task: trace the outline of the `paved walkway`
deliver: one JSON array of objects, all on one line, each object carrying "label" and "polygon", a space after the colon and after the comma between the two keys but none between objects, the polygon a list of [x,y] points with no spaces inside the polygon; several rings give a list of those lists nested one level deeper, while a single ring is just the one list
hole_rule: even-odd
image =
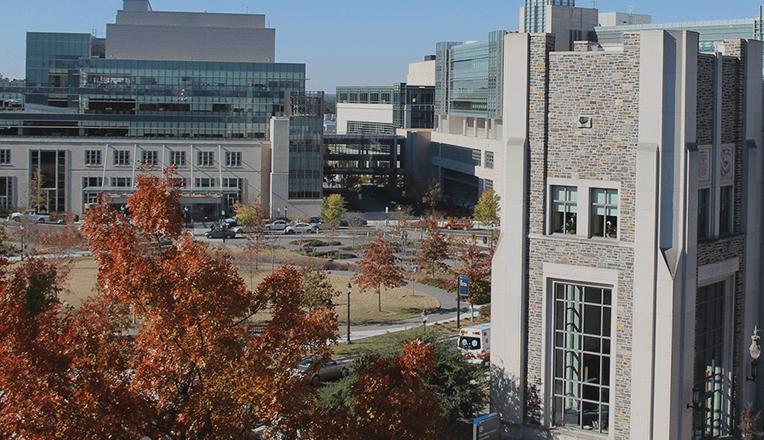
[{"label": "paved walkway", "polygon": [[[435,298],[441,306],[437,309],[427,311],[427,325],[437,324],[455,321],[457,317],[457,302],[454,294],[435,287],[418,283],[413,283],[413,289],[420,293],[426,294]],[[403,320],[364,325],[351,325],[351,340],[358,340],[389,333],[399,332],[422,326],[421,315]],[[62,258],[83,257],[93,255],[87,251],[58,254],[39,255],[35,258]],[[468,319],[471,313],[469,303],[462,303],[461,310],[461,319]],[[346,326],[339,324],[340,343],[346,342]],[[341,271],[330,271],[330,273],[342,276],[354,276],[355,272]],[[12,262],[21,260],[18,255],[7,259]],[[474,306],[475,313],[479,312],[481,306]],[[412,283],[408,282],[405,288],[412,289]]]},{"label": "paved walkway", "polygon": [[[455,295],[441,289],[418,283],[414,283],[413,288],[418,292],[433,296],[440,304],[440,308],[427,311],[427,325],[455,321],[457,317],[457,303]],[[408,319],[367,325],[351,325],[351,340],[357,340],[389,333],[399,332],[423,326],[421,316],[417,316]],[[470,315],[470,308],[468,303],[461,303],[461,319],[468,319]],[[340,324],[340,343],[346,342],[346,326]],[[332,271],[332,274],[347,276],[356,275],[352,272]],[[407,283],[406,288],[411,289],[413,283]],[[481,307],[475,305],[476,314]]]}]

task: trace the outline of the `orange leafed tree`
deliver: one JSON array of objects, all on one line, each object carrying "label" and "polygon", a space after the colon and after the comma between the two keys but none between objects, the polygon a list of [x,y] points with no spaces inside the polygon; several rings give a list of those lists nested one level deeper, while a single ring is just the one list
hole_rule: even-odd
[{"label": "orange leafed tree", "polygon": [[[356,415],[323,413],[318,406],[318,391],[294,368],[305,355],[328,358],[330,343],[337,338],[337,317],[328,301],[306,301],[305,277],[293,267],[282,267],[249,291],[227,255],[210,253],[207,247],[181,234],[178,198],[172,175],[162,177],[139,176],[137,193],[129,198],[129,218],[103,201],[87,213],[83,231],[99,267],[97,293],[77,311],[60,306],[57,267],[46,261],[32,259],[12,269],[7,262],[0,260],[0,307],[4,314],[0,326],[0,438],[48,439],[57,438],[156,438],[178,440],[248,438],[254,428],[263,427],[269,437],[329,440],[338,426],[348,433],[368,425],[369,434],[385,432],[397,434],[375,438],[431,438],[418,417],[437,417],[428,395],[421,377],[432,363],[426,345],[407,348],[399,360],[371,362],[359,372],[359,386],[353,391],[360,412]],[[273,318],[255,331],[248,318],[267,309]]]},{"label": "orange leafed tree", "polygon": [[[4,361],[0,367],[0,433],[28,438],[157,438],[180,439],[205,438],[244,438],[252,429],[265,425],[272,433],[293,439],[300,428],[309,424],[313,413],[305,402],[315,401],[317,391],[292,369],[307,355],[327,357],[327,341],[336,338],[336,318],[330,305],[304,307],[300,272],[288,266],[277,271],[250,292],[227,256],[208,253],[206,246],[181,235],[178,196],[170,175],[164,178],[140,176],[137,193],[128,202],[129,218],[104,203],[88,212],[83,230],[99,267],[98,294],[78,311],[62,310],[57,299],[56,279],[47,263],[30,260],[17,275],[0,279],[0,299],[10,315],[0,328],[0,348]],[[253,332],[247,318],[267,308],[274,317],[257,333]],[[133,315],[139,325],[130,326]]]},{"label": "orange leafed tree", "polygon": [[473,236],[469,241],[465,243],[458,255],[458,260],[459,264],[456,268],[452,269],[451,288],[456,292],[458,283],[457,278],[460,274],[469,276],[469,280],[470,287],[469,291],[470,297],[470,302],[474,304],[482,304],[490,302],[491,286],[491,267],[492,257],[490,253],[482,249],[478,244],[476,237]]},{"label": "orange leafed tree", "polygon": [[422,241],[418,257],[418,265],[429,272],[431,277],[434,277],[437,271],[448,268],[444,261],[449,257],[449,243],[445,235],[439,231],[436,219],[433,217],[428,217],[426,221],[426,236]]},{"label": "orange leafed tree", "polygon": [[352,388],[352,408],[336,409],[326,416],[318,426],[321,430],[313,437],[329,440],[383,439],[420,440],[435,439],[437,431],[442,425],[442,415],[438,399],[425,382],[426,375],[432,372],[435,361],[435,353],[432,346],[418,341],[413,341],[406,344],[399,356],[387,357],[377,354],[364,355],[358,362],[357,379]]},{"label": "orange leafed tree", "polygon": [[403,270],[396,264],[393,247],[381,235],[377,235],[369,244],[362,259],[358,264],[360,271],[355,277],[355,281],[364,290],[375,289],[378,297],[378,311],[382,312],[381,293],[381,287],[392,288],[400,287],[405,284]]}]

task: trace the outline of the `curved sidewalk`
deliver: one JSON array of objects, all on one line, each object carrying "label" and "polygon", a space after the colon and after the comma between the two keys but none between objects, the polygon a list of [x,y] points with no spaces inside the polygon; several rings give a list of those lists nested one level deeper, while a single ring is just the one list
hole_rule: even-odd
[{"label": "curved sidewalk", "polygon": [[[455,295],[444,290],[419,283],[414,283],[413,288],[417,291],[434,297],[440,304],[439,309],[427,311],[427,325],[455,321],[457,317],[457,303]],[[365,325],[351,325],[351,340],[357,340],[389,333],[399,332],[422,326],[421,316],[417,316],[403,320]],[[461,312],[462,319],[468,319],[470,315],[470,308],[468,303],[462,303]],[[340,323],[340,343],[345,343],[346,327]],[[344,271],[332,271],[330,273],[345,276],[352,276],[356,273]],[[409,282],[405,287],[410,290],[413,284]],[[479,311],[482,306],[475,306],[475,312]]]}]

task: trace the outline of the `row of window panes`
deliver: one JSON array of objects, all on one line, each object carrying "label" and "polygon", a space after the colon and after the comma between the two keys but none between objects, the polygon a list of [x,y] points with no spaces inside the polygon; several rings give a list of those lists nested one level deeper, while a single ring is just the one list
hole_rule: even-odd
[{"label": "row of window panes", "polygon": [[604,433],[608,433],[610,398],[611,352],[611,338],[612,290],[604,288],[563,283],[553,284],[555,298],[554,343],[554,380],[553,425]]},{"label": "row of window panes", "polygon": [[[734,189],[733,185],[729,185],[720,187],[719,228],[719,236],[731,235],[734,231],[733,215],[734,211]],[[712,234],[710,230],[711,189],[707,188],[699,189],[698,208],[698,240],[704,240],[712,238]]]},{"label": "row of window panes", "polygon": [[[128,166],[132,165],[130,151],[126,150],[114,150],[114,166]],[[197,154],[197,166],[208,167],[214,166],[214,152],[208,151],[199,151]],[[225,167],[242,167],[242,152],[225,152]],[[102,165],[102,156],[100,150],[87,150],[85,153],[85,165],[94,166]],[[159,152],[152,150],[143,150],[142,155],[141,164],[151,166],[157,166],[159,161],[158,156]],[[186,166],[186,151],[170,151],[170,164],[177,166]],[[2,150],[0,150],[0,161],[2,158]],[[8,152],[8,161],[10,161],[10,152]]]},{"label": "row of window panes", "polygon": [[[103,177],[90,177],[83,177],[82,189],[95,188],[101,188],[103,185]],[[195,178],[195,187],[200,188],[213,188],[217,187],[217,178]],[[223,178],[222,183],[224,188],[233,189],[241,189],[243,185],[243,180],[239,178]],[[111,187],[132,187],[132,178],[128,177],[111,177]],[[187,178],[180,178],[180,187],[187,187]]]},{"label": "row of window panes", "polygon": [[[619,198],[617,189],[610,189],[593,188],[591,192],[591,203],[590,236],[612,239],[618,239]],[[577,187],[567,186],[552,186],[551,192],[552,202],[551,233],[577,235],[578,193]]]}]

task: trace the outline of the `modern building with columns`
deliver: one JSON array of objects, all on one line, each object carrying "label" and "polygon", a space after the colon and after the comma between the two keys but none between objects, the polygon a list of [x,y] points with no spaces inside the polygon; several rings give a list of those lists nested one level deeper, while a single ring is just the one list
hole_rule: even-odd
[{"label": "modern building with columns", "polygon": [[755,328],[763,323],[760,303],[762,186],[764,168],[762,134],[762,42],[755,40],[726,40],[717,53],[700,53],[697,32],[651,30],[625,34],[622,46],[604,49],[594,42],[575,42],[573,52],[555,52],[554,34],[509,33],[503,39],[503,116],[500,154],[495,161],[502,200],[502,234],[493,262],[491,388],[493,409],[500,414],[504,438],[674,440],[720,438],[735,434],[742,410],[748,402],[763,407],[761,378],[757,383],[749,349]]},{"label": "modern building with columns", "polygon": [[80,213],[101,194],[110,195],[117,205],[135,188],[135,175],[148,167],[156,172],[173,164],[183,179],[183,200],[189,216],[199,219],[212,219],[231,214],[233,202],[254,203],[259,200],[275,216],[309,217],[319,215],[322,192],[322,142],[323,94],[306,92],[305,64],[275,62],[275,30],[267,27],[265,15],[155,11],[149,0],[126,0],[102,39],[89,34],[31,32],[27,34],[26,80],[23,84],[0,82],[0,211],[32,206],[28,190],[32,177],[41,172],[41,193],[33,207],[47,213]]}]

